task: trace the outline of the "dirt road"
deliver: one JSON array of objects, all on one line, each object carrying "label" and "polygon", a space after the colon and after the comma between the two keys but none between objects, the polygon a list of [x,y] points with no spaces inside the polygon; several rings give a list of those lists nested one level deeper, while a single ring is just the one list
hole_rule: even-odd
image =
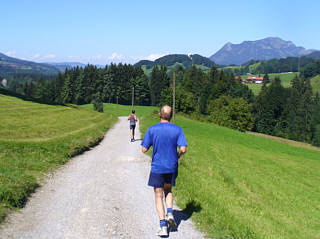
[{"label": "dirt road", "polygon": [[[157,238],[155,234],[158,228],[158,219],[155,211],[153,189],[147,186],[148,175],[150,167],[150,158],[141,153],[140,140],[130,143],[129,128],[126,118],[121,117],[118,123],[110,129],[101,143],[93,149],[73,159],[56,172],[29,200],[24,209],[11,215],[1,227],[0,238],[53,239],[73,239],[128,238]],[[204,238],[199,231],[195,230],[192,221],[175,206],[175,216],[179,225],[177,231],[171,232],[169,238]],[[140,139],[139,125],[137,125],[137,133],[136,138]]]}]

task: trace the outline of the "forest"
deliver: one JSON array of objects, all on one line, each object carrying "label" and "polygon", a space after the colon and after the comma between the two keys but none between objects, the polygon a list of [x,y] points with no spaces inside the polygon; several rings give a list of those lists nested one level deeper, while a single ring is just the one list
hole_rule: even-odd
[{"label": "forest", "polygon": [[[266,74],[270,73],[293,72],[300,72],[300,75],[306,78],[312,77],[320,74],[320,61],[316,59],[309,57],[304,56],[302,57],[290,57],[278,59],[273,59],[265,61],[253,60],[250,61],[245,64],[244,65],[234,69],[233,72],[237,75],[243,75],[249,72],[253,74]],[[258,65],[254,68],[249,68],[253,65]]]},{"label": "forest", "polygon": [[[133,91],[134,93],[134,104],[139,105],[151,105],[158,106],[166,104],[172,105],[173,79],[175,79],[176,91],[176,107],[177,111],[195,118],[242,131],[253,131],[309,143],[320,146],[320,98],[318,94],[313,94],[309,79],[303,74],[294,78],[290,88],[284,88],[279,78],[274,79],[269,83],[264,83],[261,91],[256,97],[246,85],[237,80],[232,72],[226,72],[213,66],[210,71],[205,72],[195,66],[188,68],[178,66],[168,74],[168,68],[164,65],[154,65],[150,77],[146,76],[140,66],[121,64],[112,64],[101,69],[91,64],[84,67],[75,67],[57,75],[55,80],[40,77],[36,82],[28,81],[16,86],[23,95],[47,102],[52,102],[60,104],[75,104],[79,105],[93,103],[96,110],[103,111],[103,102],[130,105]],[[320,64],[318,61],[315,66],[315,72],[320,72]]]}]

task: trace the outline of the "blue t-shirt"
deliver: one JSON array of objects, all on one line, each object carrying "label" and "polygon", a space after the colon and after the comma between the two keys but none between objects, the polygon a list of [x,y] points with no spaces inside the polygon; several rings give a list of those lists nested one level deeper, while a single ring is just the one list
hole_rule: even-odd
[{"label": "blue t-shirt", "polygon": [[181,127],[170,123],[158,123],[158,124],[151,126],[146,133],[141,144],[144,147],[148,149],[152,144],[153,148],[151,168],[151,172],[156,173],[173,173],[177,171],[178,166],[177,147],[187,146],[187,142]]}]

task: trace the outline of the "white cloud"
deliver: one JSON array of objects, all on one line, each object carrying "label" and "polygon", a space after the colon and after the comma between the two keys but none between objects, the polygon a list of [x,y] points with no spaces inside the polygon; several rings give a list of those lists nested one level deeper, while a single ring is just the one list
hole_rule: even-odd
[{"label": "white cloud", "polygon": [[40,54],[38,53],[37,53],[31,58],[36,59],[40,58]]},{"label": "white cloud", "polygon": [[152,53],[147,56],[139,56],[133,57],[131,58],[138,61],[141,60],[148,60],[153,61],[170,53],[168,53],[168,52],[166,53]]},{"label": "white cloud", "polygon": [[112,52],[112,55],[107,58],[110,60],[121,60],[125,59],[124,55],[116,53],[115,51],[113,54]]},{"label": "white cloud", "polygon": [[162,53],[158,54],[152,54],[148,55],[146,59],[152,61],[156,60],[157,59],[166,55],[167,54],[163,54]]},{"label": "white cloud", "polygon": [[103,58],[103,55],[102,54],[98,54],[98,55],[92,57],[92,59],[97,60],[99,60]]},{"label": "white cloud", "polygon": [[81,58],[77,56],[68,56],[68,59],[73,60],[80,60]]},{"label": "white cloud", "polygon": [[14,51],[8,51],[4,54],[10,57],[14,57],[16,52]]},{"label": "white cloud", "polygon": [[49,54],[45,56],[44,55],[43,59],[51,59],[56,58],[56,55],[52,54]]}]

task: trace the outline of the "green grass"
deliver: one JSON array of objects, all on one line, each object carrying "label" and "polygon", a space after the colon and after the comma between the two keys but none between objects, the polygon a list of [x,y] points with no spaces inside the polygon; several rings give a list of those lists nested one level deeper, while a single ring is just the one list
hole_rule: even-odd
[{"label": "green grass", "polygon": [[148,69],[147,70],[146,65],[142,65],[141,67],[145,74],[149,77],[151,76],[152,71],[153,67],[152,67]]},{"label": "green grass", "polygon": [[[104,103],[104,112],[107,114],[109,114],[117,117],[122,116],[129,116],[130,112],[131,114],[132,106],[130,105],[121,105]],[[135,111],[138,118],[143,117],[149,116],[153,111],[158,111],[159,109],[159,107],[149,106],[134,106]],[[91,104],[86,104],[88,105],[79,106],[82,108],[93,110],[93,105]]]},{"label": "green grass", "polygon": [[[269,76],[270,80],[274,79],[275,77],[279,77],[283,86],[287,88],[291,86],[291,80],[298,74],[296,73],[286,73],[282,74],[276,73],[270,73]],[[262,85],[263,84],[247,84],[248,86],[253,92],[256,95],[260,92]],[[241,78],[243,79],[247,79],[248,75],[242,75]],[[259,75],[261,76],[264,77],[264,74]],[[250,75],[253,76],[260,76],[258,75]]]},{"label": "green grass", "polygon": [[[177,124],[183,128],[189,144],[187,153],[180,162],[177,186],[174,190],[178,204],[182,208],[188,208],[192,218],[203,231],[212,238],[320,238],[320,206],[320,155],[319,151],[312,150],[296,147],[275,141],[243,133],[211,124],[194,121],[180,116],[176,120]],[[156,114],[143,120],[142,130],[144,133],[149,126],[158,122]]]},{"label": "green grass", "polygon": [[0,117],[1,121],[0,134],[0,222],[10,210],[23,206],[27,198],[39,184],[39,180],[45,175],[67,161],[73,156],[95,144],[101,139],[105,133],[117,120],[113,114],[103,114],[73,106],[68,107],[64,106],[55,106],[26,101],[13,97],[7,96],[0,94]]},{"label": "green grass", "polygon": [[[242,68],[244,68],[244,66],[239,66],[235,65],[237,66],[228,66],[221,68],[225,70],[230,70],[230,69],[234,72],[236,69],[239,70]],[[255,71],[257,67],[262,63],[259,62],[251,65],[249,65],[249,72],[251,72]]]},{"label": "green grass", "polygon": [[250,65],[249,66],[249,72],[254,72],[256,69],[261,63],[262,62],[260,62]]},{"label": "green grass", "polygon": [[310,80],[313,91],[313,92],[315,95],[317,91],[320,95],[320,75],[318,75],[314,77]]}]

